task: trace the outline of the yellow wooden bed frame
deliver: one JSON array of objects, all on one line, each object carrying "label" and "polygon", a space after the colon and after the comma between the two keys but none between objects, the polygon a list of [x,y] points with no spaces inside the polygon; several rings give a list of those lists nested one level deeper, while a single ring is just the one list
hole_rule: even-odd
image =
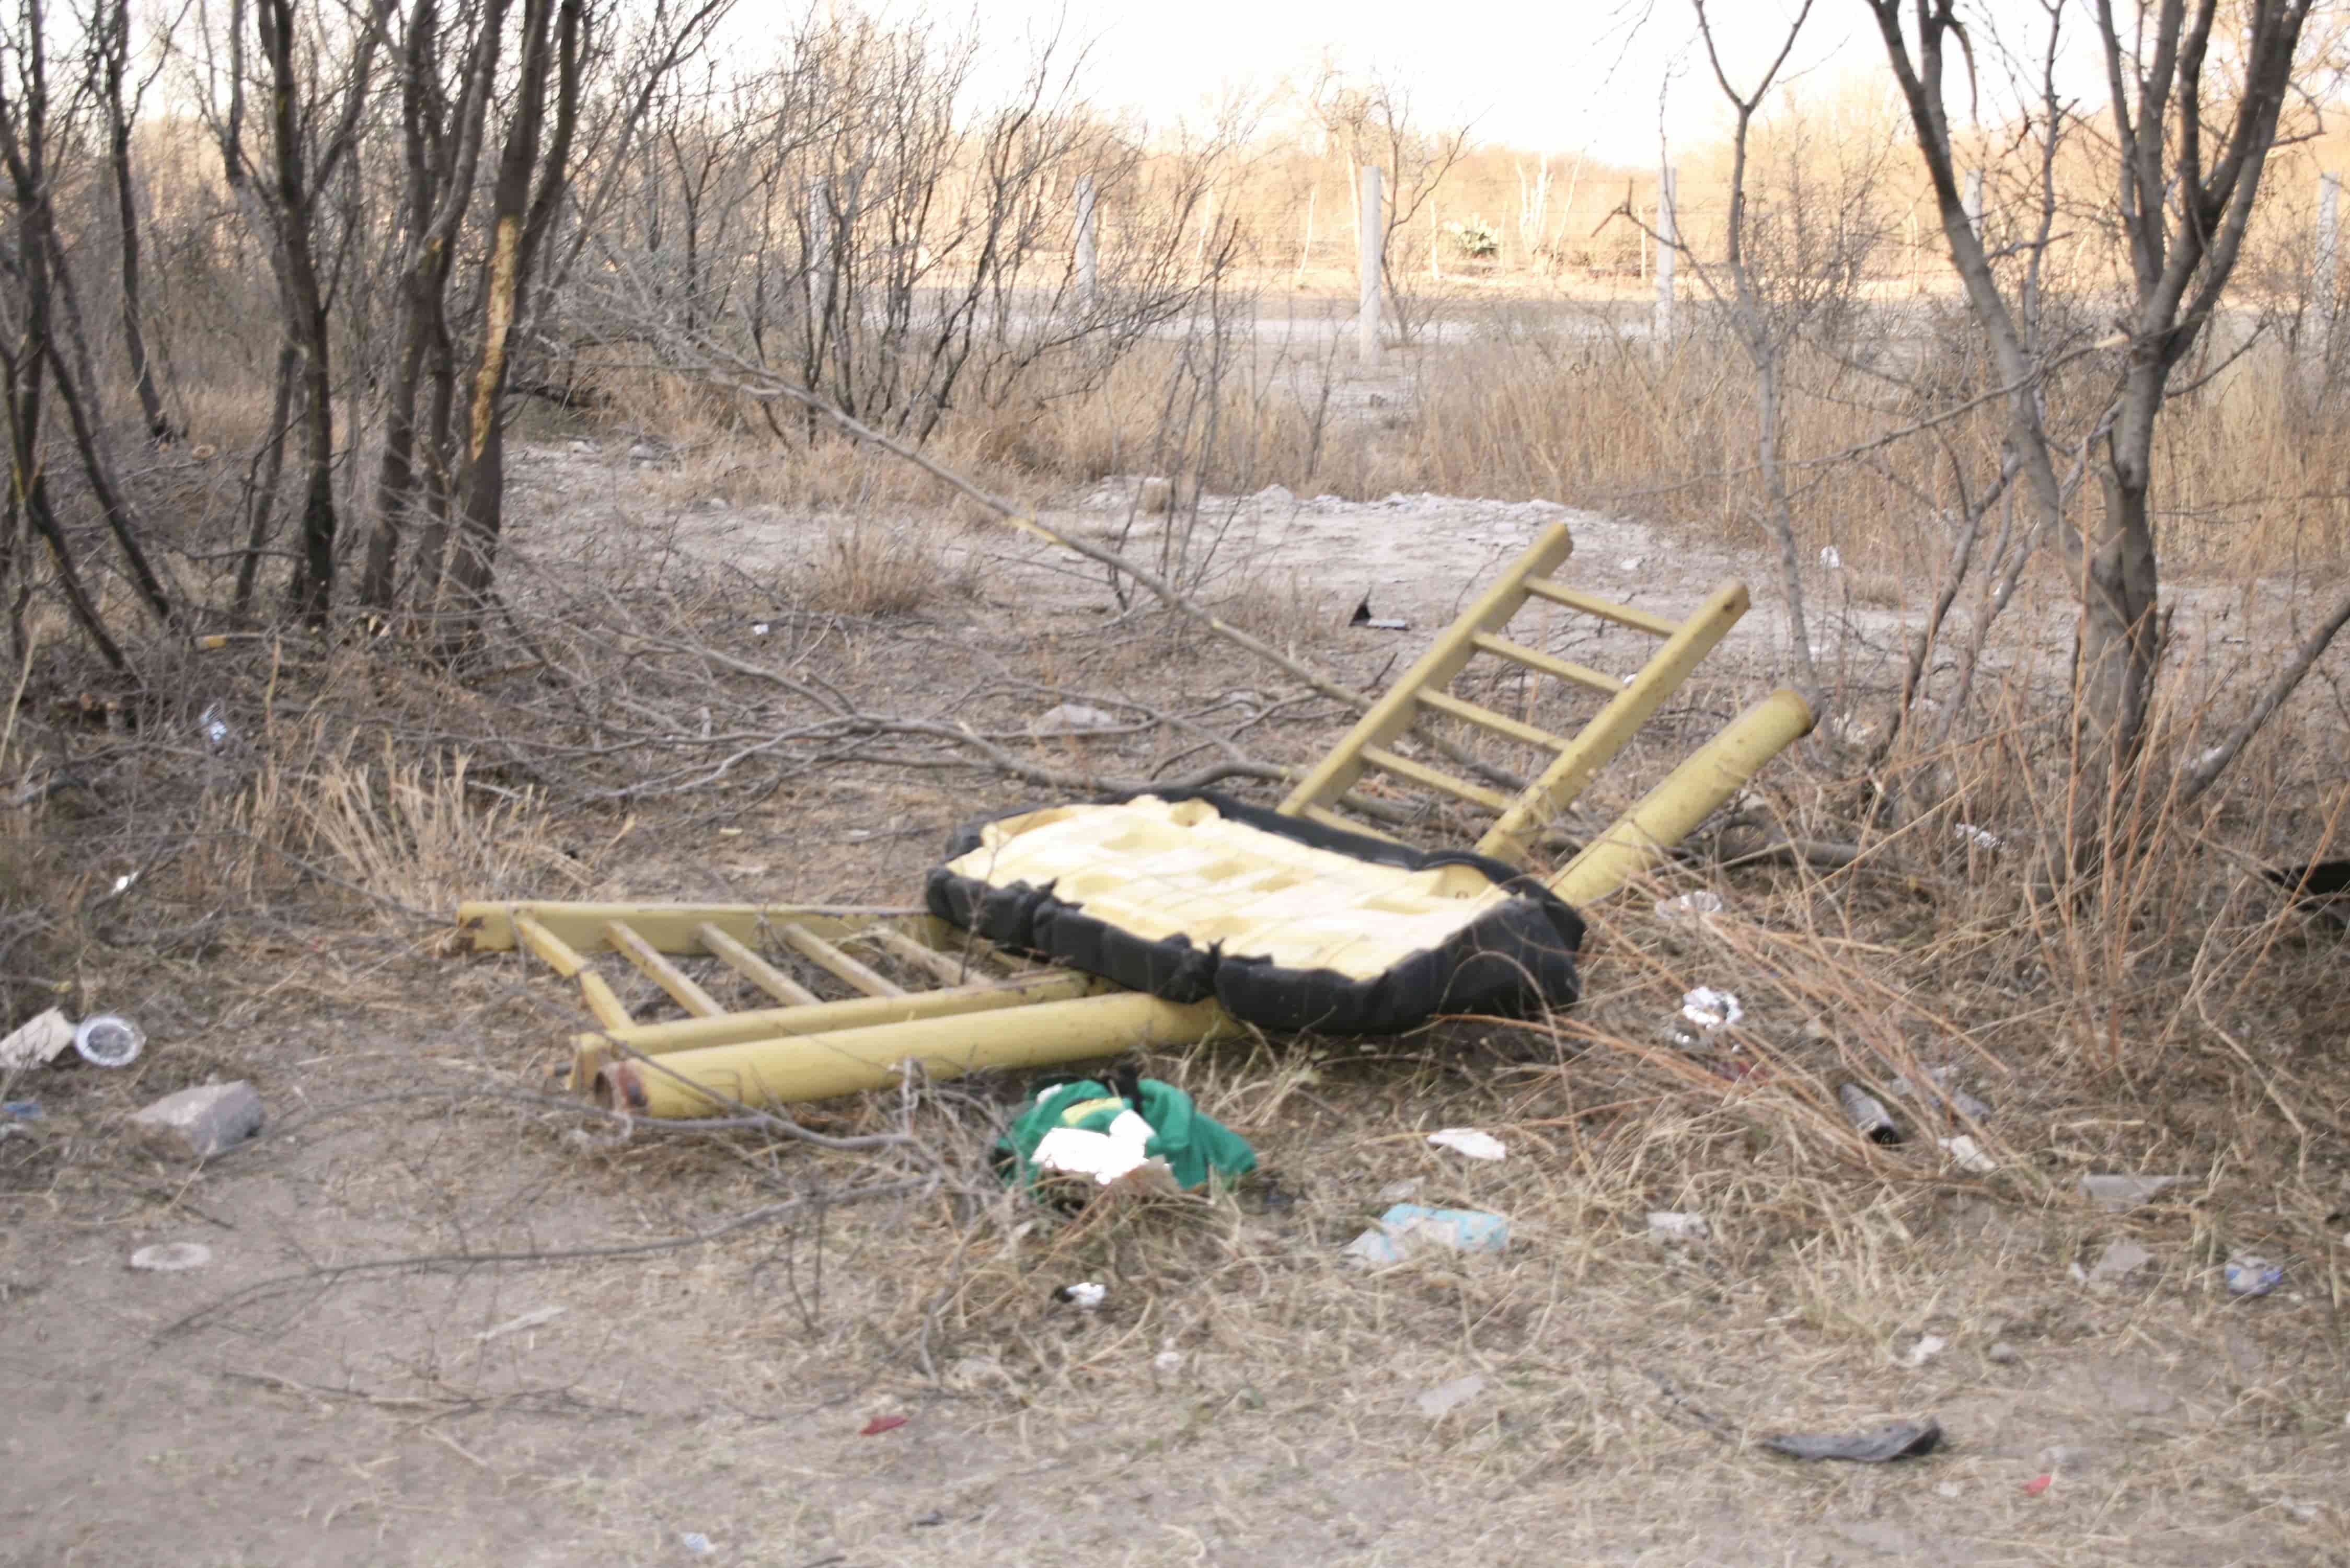
[{"label": "yellow wooden bed frame", "polygon": [[[664,1118],[713,1115],[730,1105],[785,1105],[891,1085],[912,1064],[934,1077],[983,1068],[1034,1068],[1200,1041],[1243,1029],[1213,1002],[1177,1004],[1066,970],[1031,967],[919,910],[782,906],[496,901],[462,903],[457,919],[471,951],[523,950],[577,986],[597,1027],[576,1036],[571,1085],[615,1108]],[[1543,836],[1744,614],[1750,599],[1743,585],[1726,581],[1679,624],[1566,586],[1553,576],[1573,549],[1565,526],[1548,527],[1289,793],[1277,810],[1330,826],[1391,837],[1397,813],[1379,807],[1399,788],[1491,818],[1475,848],[1511,865],[1524,866]],[[1656,862],[1814,722],[1812,704],[1796,690],[1780,689],[1741,714],[1546,879],[1569,905],[1587,907]],[[1481,657],[1606,696],[1597,711],[1571,737],[1558,736],[1453,690]],[[1656,639],[1655,650],[1635,673],[1622,679],[1509,638],[1510,623],[1533,601]],[[1514,794],[1503,794],[1455,735],[1480,731],[1550,753],[1550,763]],[[616,953],[654,981],[683,1016],[636,1018],[596,966],[601,954]],[[713,959],[775,1005],[730,1011],[673,961],[688,955]],[[762,954],[791,952],[858,994],[828,1002]],[[1434,752],[1490,777],[1480,784],[1423,760]],[[921,981],[910,987],[874,965]]]}]

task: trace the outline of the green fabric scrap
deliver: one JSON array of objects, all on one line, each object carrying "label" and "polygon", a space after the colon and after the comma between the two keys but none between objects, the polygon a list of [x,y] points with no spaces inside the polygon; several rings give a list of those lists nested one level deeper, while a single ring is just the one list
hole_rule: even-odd
[{"label": "green fabric scrap", "polygon": [[1203,1186],[1212,1173],[1232,1181],[1255,1169],[1256,1157],[1246,1140],[1199,1110],[1189,1094],[1165,1082],[1147,1077],[1138,1080],[1139,1101],[1131,1104],[1110,1086],[1097,1080],[1079,1080],[1054,1086],[1037,1096],[1015,1116],[995,1147],[1006,1181],[1034,1185],[1039,1171],[1034,1162],[1035,1150],[1048,1132],[1062,1127],[1103,1133],[1121,1112],[1131,1108],[1151,1126],[1154,1135],[1145,1147],[1146,1155],[1164,1159],[1179,1186],[1189,1191]]}]

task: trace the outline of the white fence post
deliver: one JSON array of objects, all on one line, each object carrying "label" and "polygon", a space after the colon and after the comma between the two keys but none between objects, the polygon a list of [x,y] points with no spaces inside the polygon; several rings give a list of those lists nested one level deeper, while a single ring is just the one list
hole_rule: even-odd
[{"label": "white fence post", "polygon": [[1366,165],[1361,171],[1359,247],[1360,291],[1358,324],[1360,361],[1375,365],[1381,356],[1382,259],[1385,230],[1381,187],[1381,171],[1378,165]]},{"label": "white fence post", "polygon": [[1962,201],[1964,212],[1970,227],[1978,241],[1982,238],[1984,204],[1983,199],[1984,173],[1981,169],[1969,170]]},{"label": "white fence post", "polygon": [[1076,223],[1075,264],[1077,295],[1081,306],[1089,308],[1096,303],[1097,275],[1096,218],[1096,186],[1094,176],[1085,174],[1077,179],[1076,186]]},{"label": "white fence post", "polygon": [[1654,334],[1659,339],[1669,339],[1673,330],[1675,264],[1678,242],[1676,202],[1677,170],[1668,164],[1660,170],[1657,230],[1658,234]]},{"label": "white fence post", "polygon": [[807,284],[811,321],[821,322],[827,312],[830,295],[833,250],[828,198],[828,182],[820,178],[811,182],[806,200],[809,259]]},{"label": "white fence post", "polygon": [[2336,314],[2339,203],[2342,182],[2339,172],[2328,171],[2322,173],[2316,227],[2311,303],[2316,313],[2317,328],[2316,338],[2321,362],[2330,362]]}]

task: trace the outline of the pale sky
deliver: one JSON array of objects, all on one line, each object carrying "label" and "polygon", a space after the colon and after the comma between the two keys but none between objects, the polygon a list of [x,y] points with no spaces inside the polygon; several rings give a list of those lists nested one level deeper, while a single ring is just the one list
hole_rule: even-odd
[{"label": "pale sky", "polygon": [[[1065,36],[1091,42],[1087,95],[1105,108],[1133,107],[1155,123],[1194,117],[1225,92],[1310,78],[1326,53],[1356,68],[1376,67],[1411,86],[1416,118],[1437,123],[1472,121],[1476,140],[1541,151],[1585,151],[1614,163],[1654,163],[1663,140],[1687,145],[1714,140],[1729,124],[1688,0],[1488,0],[1477,5],[1432,5],[1420,0],[977,0],[978,28],[1000,70],[1024,57],[1024,38],[1065,20]],[[1861,0],[1817,0],[1780,79],[1822,96],[1855,83],[1887,88],[1883,42]],[[1744,90],[1777,51],[1800,0],[1711,0],[1715,36],[1734,84]],[[2041,0],[1976,0],[1964,13],[1995,19],[2012,41],[2030,50],[2044,26]],[[2092,54],[2074,48],[2066,73],[2068,89],[2096,106],[2105,102],[2104,73]],[[1985,118],[2002,118],[2005,96],[1978,26]],[[957,16],[959,0],[884,0],[883,15]],[[2085,1],[2065,24],[2074,42],[2086,42],[2089,21]],[[1965,88],[1953,83],[1952,109],[1960,110]]]},{"label": "pale sky", "polygon": [[[1417,114],[1431,121],[1473,120],[1476,139],[1534,150],[1585,151],[1608,161],[1638,165],[1657,160],[1662,133],[1676,142],[1709,141],[1727,125],[1722,101],[1701,47],[1689,0],[1488,0],[1483,5],[1432,5],[1424,0],[983,0],[981,31],[993,50],[1016,51],[1025,29],[1047,29],[1065,14],[1069,36],[1092,40],[1091,96],[1105,106],[1133,106],[1155,121],[1195,114],[1227,88],[1271,88],[1285,77],[1308,79],[1326,51],[1350,66],[1377,67],[1412,86]],[[1882,43],[1859,0],[1818,0],[1782,78],[1798,74],[1807,90],[1830,91],[1847,80],[1887,81]],[[1709,8],[1723,58],[1742,90],[1775,53],[1796,5],[1786,0],[1713,0]],[[2037,0],[1991,0],[1990,10],[2016,10],[2019,21],[2040,15]]]}]

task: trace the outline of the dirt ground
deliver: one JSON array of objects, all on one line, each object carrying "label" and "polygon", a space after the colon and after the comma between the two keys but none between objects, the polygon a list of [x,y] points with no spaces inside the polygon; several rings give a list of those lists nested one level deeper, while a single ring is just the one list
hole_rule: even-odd
[{"label": "dirt ground", "polygon": [[[513,958],[440,958],[430,929],[323,898],[249,944],[131,968],[106,1001],[146,1026],[148,1053],[131,1071],[50,1070],[14,1086],[43,1110],[0,1145],[0,1562],[31,1564],[637,1564],[708,1560],[791,1568],[908,1563],[2350,1564],[2350,1164],[2338,941],[2294,929],[2275,951],[2307,1005],[2259,1020],[2241,1066],[2216,1044],[2136,1075],[2095,1071],[2047,976],[1951,963],[1944,994],[1914,994],[1900,933],[1970,929],[1969,887],[2012,873],[1961,856],[1933,896],[1762,867],[1690,872],[1731,901],[1721,930],[1674,931],[1638,896],[1599,911],[1573,1029],[1447,1027],[1389,1043],[1260,1041],[1156,1054],[1147,1064],[1251,1139],[1271,1180],[1067,1228],[964,1181],[858,1200],[904,1168],[746,1135],[626,1134],[535,1099],[580,1018],[568,989]],[[733,575],[725,647],[908,712],[993,676],[1183,712],[1270,713],[1246,739],[1275,762],[1314,756],[1346,727],[1336,707],[1274,702],[1278,676],[1115,600],[1101,575],[986,528],[899,518],[948,535],[951,589],[896,623],[787,616],[791,583],[847,524],[645,495],[670,459],[553,441],[519,453],[516,552],[549,563],[593,562],[620,529]],[[1571,579],[1670,615],[1762,564],[1691,537],[1531,502],[1212,498],[1183,551],[1112,482],[1050,514],[1057,524],[1199,569],[1201,589],[1365,688],[1400,670],[1479,581],[1552,520],[1575,534]],[[982,774],[864,769],[715,810],[629,811],[566,826],[578,886],[479,888],[558,896],[901,904],[956,820],[1035,792]],[[1996,1174],[1837,1140],[1762,1089],[1667,1062],[1657,1026],[1697,981],[1736,984],[1790,1097],[1871,1028],[1954,1062],[1993,1108]],[[270,1107],[265,1137],[193,1172],[138,1152],[121,1118],[156,1095],[213,1077],[250,1079]],[[1763,604],[1600,792],[1617,805],[1763,689],[1779,629]],[[1508,1215],[1507,1254],[1357,1272],[1339,1253],[1401,1185],[1419,1200]],[[967,1176],[1019,1084],[978,1080],[812,1113],[819,1129],[911,1129]],[[1885,1466],[1796,1463],[1760,1439],[1931,1415],[1946,1435],[1932,1456]],[[1822,652],[1856,685],[1887,680],[1901,607],[1861,602],[1821,567]],[[1053,765],[1110,774],[1164,763],[1163,735],[1046,743]],[[2078,1176],[2117,1169],[2183,1176],[2152,1202],[2116,1214],[2081,1200]],[[2285,1265],[2273,1295],[2229,1295],[2220,1264],[2250,1249]],[[181,1274],[130,1272],[131,1251],[167,1240],[209,1246],[210,1266]],[[1807,963],[1879,981],[1867,1019],[1840,1013]],[[1510,1156],[1474,1164],[1424,1141],[1446,1125],[1491,1129]],[[1703,1212],[1710,1240],[1655,1240],[1649,1210]],[[1558,640],[1579,659],[1630,669],[1629,639]],[[830,1199],[692,1243],[754,1209],[823,1190]],[[2054,600],[2019,615],[2019,663],[2062,615]],[[1088,1277],[1109,1287],[1096,1314],[1054,1302],[1055,1287]],[[2218,587],[2184,601],[2215,627],[2246,608]],[[2095,1277],[2117,1241],[2150,1254],[2125,1278]],[[1361,596],[1402,632],[1345,628]],[[1476,1390],[1439,1415],[1422,1396],[1470,1376]],[[2286,917],[2222,900],[2210,917],[2255,925]]]}]

